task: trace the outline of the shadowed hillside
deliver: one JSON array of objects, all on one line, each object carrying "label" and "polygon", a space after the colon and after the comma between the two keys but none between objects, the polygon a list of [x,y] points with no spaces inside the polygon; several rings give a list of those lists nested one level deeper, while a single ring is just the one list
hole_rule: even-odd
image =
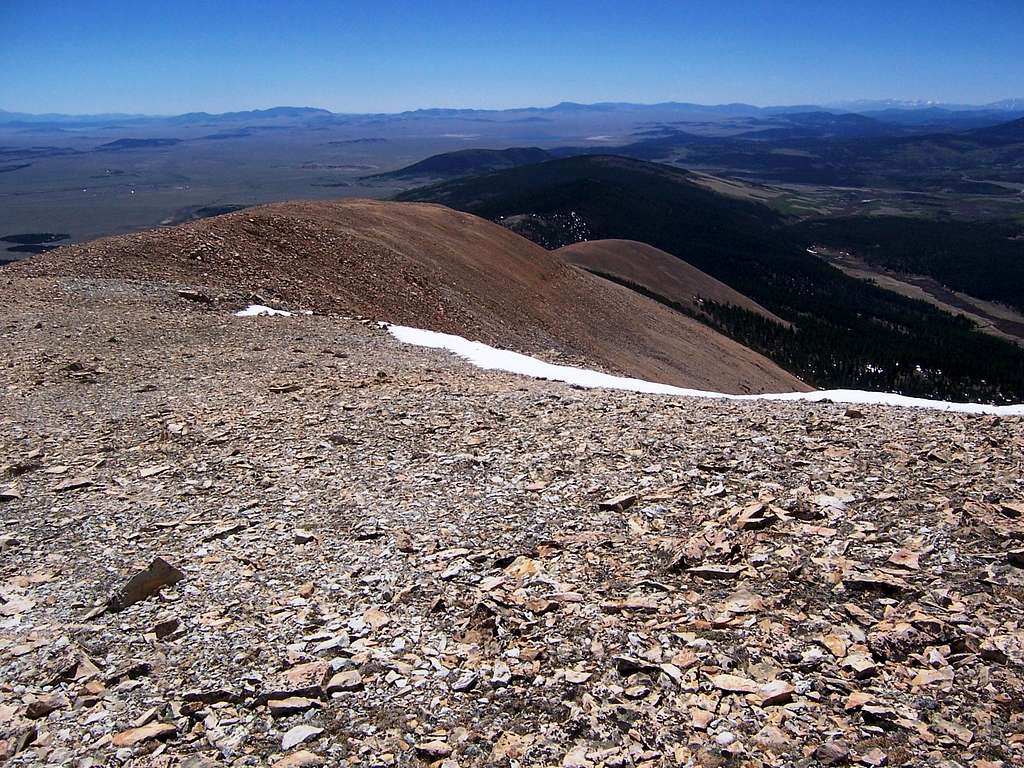
[{"label": "shadowed hillside", "polygon": [[416,163],[389,173],[379,174],[371,178],[452,178],[490,172],[542,162],[552,157],[543,149],[527,147],[498,150],[484,149],[468,149],[434,155]]},{"label": "shadowed hillside", "polygon": [[1024,401],[1024,352],[1007,342],[980,334],[972,322],[848,276],[807,252],[806,234],[792,229],[780,215],[761,204],[727,197],[697,185],[687,171],[615,156],[585,156],[553,161],[414,189],[399,195],[402,200],[433,201],[499,221],[551,249],[584,240],[624,239],[641,241],[676,256],[736,290],[794,326],[787,329],[745,309],[708,303],[716,327],[740,342],[763,353],[817,387],[872,389],[933,398],[979,400],[1000,403]]}]

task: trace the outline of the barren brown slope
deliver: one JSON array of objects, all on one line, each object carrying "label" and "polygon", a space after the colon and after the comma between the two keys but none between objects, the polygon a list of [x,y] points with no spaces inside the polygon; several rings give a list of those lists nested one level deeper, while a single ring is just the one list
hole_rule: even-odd
[{"label": "barren brown slope", "polygon": [[586,362],[630,375],[683,386],[729,392],[753,392],[807,389],[800,381],[765,358],[696,322],[622,287],[594,277],[498,225],[438,205],[348,200],[274,204],[170,228],[109,238],[56,250],[29,263],[10,268],[9,274],[64,275],[91,278],[115,277],[176,282],[210,289],[237,302],[254,293],[292,308],[352,313],[396,323],[453,333],[526,352],[557,353],[575,362]]},{"label": "barren brown slope", "polygon": [[737,306],[782,324],[788,324],[753,300],[674,255],[644,243],[632,240],[609,239],[576,243],[559,249],[557,253],[571,263],[592,272],[637,285],[661,297],[699,311],[699,299]]}]

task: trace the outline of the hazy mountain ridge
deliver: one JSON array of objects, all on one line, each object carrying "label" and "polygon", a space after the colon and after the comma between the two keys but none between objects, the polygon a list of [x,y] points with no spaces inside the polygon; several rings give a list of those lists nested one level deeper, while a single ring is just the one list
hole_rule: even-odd
[{"label": "hazy mountain ridge", "polygon": [[987,104],[974,105],[882,100],[826,104],[759,106],[743,103],[732,103],[712,105],[673,101],[653,103],[615,102],[580,103],[568,101],[545,107],[532,106],[497,109],[475,108],[426,108],[389,113],[369,112],[335,112],[321,108],[305,106],[276,106],[268,108],[215,113],[202,111],[170,115],[158,115],[122,113],[80,114],[54,113],[34,113],[0,110],[0,123],[23,122],[85,123],[92,124],[103,122],[140,121],[181,123],[274,119],[285,117],[300,118],[318,117],[327,118],[388,118],[488,115],[506,116],[517,113],[627,112],[664,111],[742,116],[747,115],[795,113],[813,111],[844,113],[875,112],[890,110],[901,112],[918,112],[922,110],[940,110],[951,112],[1024,111],[1024,98],[1011,98]]}]

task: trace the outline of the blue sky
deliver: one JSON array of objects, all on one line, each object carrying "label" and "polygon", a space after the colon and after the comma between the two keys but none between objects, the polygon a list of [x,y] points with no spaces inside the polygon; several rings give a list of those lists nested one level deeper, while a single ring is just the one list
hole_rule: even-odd
[{"label": "blue sky", "polygon": [[380,3],[310,0],[280,1],[0,0],[0,108],[15,111],[178,113],[191,110],[224,111],[286,104],[320,106],[336,111],[392,111],[433,106],[503,107],[552,104],[564,100],[781,104],[829,102],[861,98],[923,99],[976,104],[1024,94],[1024,0],[815,0],[712,0],[708,2],[613,2],[565,0],[502,2],[393,1]]}]

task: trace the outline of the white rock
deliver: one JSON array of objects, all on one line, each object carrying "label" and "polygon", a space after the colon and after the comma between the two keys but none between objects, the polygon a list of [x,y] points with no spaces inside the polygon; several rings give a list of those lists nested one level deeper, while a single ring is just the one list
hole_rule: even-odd
[{"label": "white rock", "polygon": [[292,728],[283,735],[281,744],[282,750],[289,750],[317,736],[323,732],[323,729],[307,725],[299,725]]}]

